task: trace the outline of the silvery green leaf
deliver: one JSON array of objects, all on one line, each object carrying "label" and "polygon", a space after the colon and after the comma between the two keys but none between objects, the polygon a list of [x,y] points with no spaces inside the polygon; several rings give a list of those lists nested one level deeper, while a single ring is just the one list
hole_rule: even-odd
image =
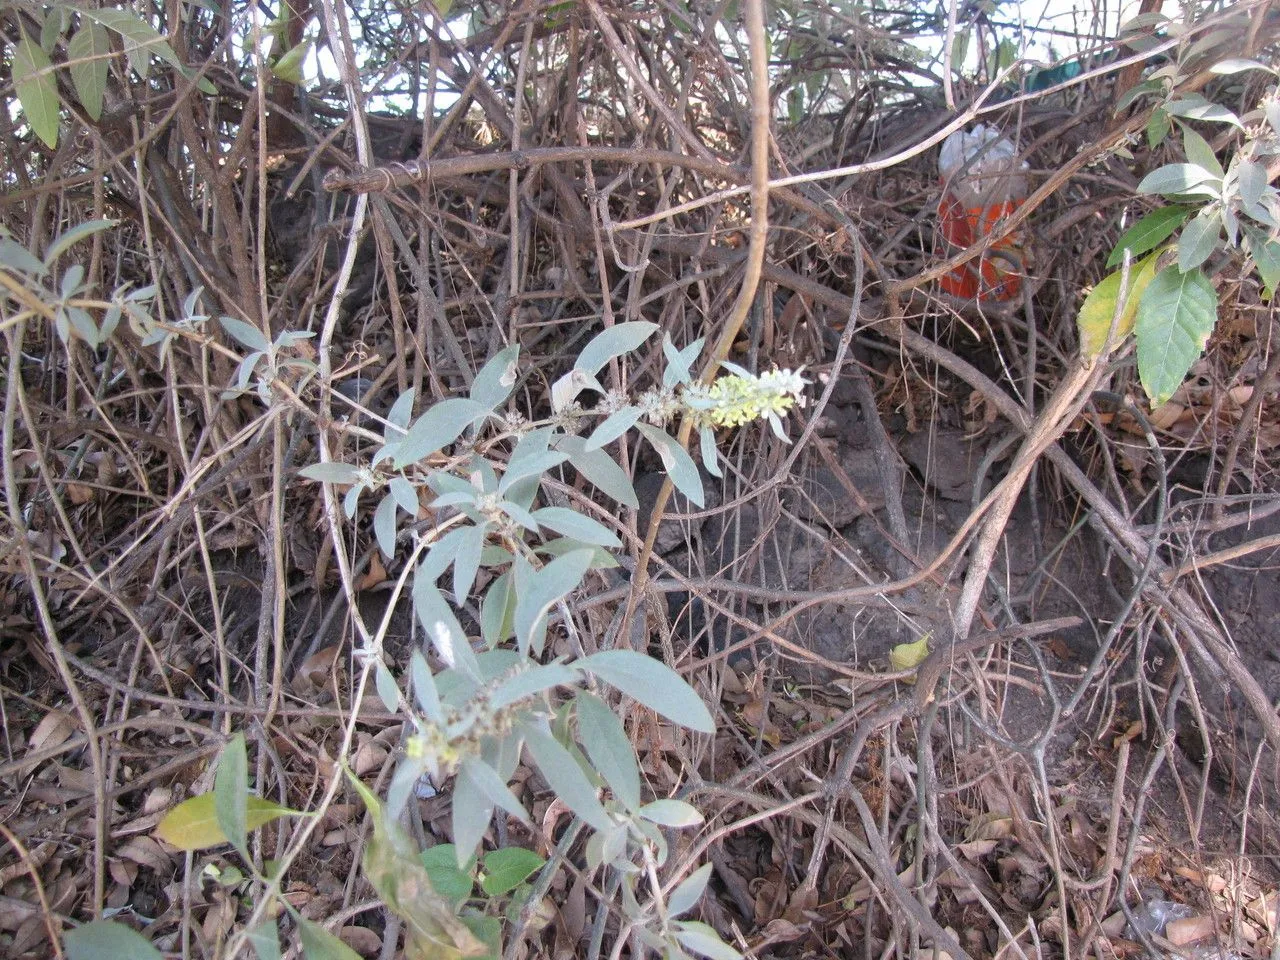
[{"label": "silvery green leaf", "polygon": [[621,722],[613,711],[598,697],[584,691],[575,698],[579,737],[592,764],[618,799],[631,811],[640,807],[640,774],[632,744]]},{"label": "silvery green leaf", "polygon": [[525,529],[535,533],[539,532],[537,522],[529,511],[519,504],[508,500],[502,500],[500,504],[501,509],[518,524]]},{"label": "silvery green leaf", "polygon": [[[411,387],[398,397],[388,412],[386,420],[394,427],[399,429],[395,435],[398,439],[407,428],[411,418],[413,405],[415,398],[415,390]],[[385,438],[390,440],[394,438],[389,436]]]},{"label": "silvery green leaf", "polygon": [[541,488],[543,476],[536,475],[525,478],[510,485],[504,493],[506,502],[514,505],[518,508],[527,512],[531,506]]},{"label": "silvery green leaf", "polygon": [[476,526],[463,528],[463,533],[459,540],[459,547],[454,562],[453,588],[455,599],[459,605],[463,604],[470,593],[479,567],[489,525],[487,522]]},{"label": "silvery green leaf", "polygon": [[774,433],[783,443],[790,444],[790,441],[786,433],[785,428],[779,416],[773,411],[767,411],[767,418],[770,426]]},{"label": "silvery green leaf", "polygon": [[517,381],[518,368],[517,363],[520,351],[520,343],[514,343],[504,348],[488,361],[474,379],[470,393],[471,398],[487,410],[491,412],[507,400]]},{"label": "silvery green leaf", "polygon": [[492,648],[510,637],[513,633],[515,597],[510,588],[511,576],[509,571],[503,573],[491,584],[485,593],[481,609],[481,623],[482,637],[487,646]]},{"label": "silvery green leaf", "polygon": [[631,479],[616,461],[600,450],[586,451],[584,438],[574,436],[565,436],[558,439],[556,446],[570,455],[568,463],[586,479],[609,497],[626,507],[638,510],[639,503]]},{"label": "silvery green leaf", "polygon": [[397,820],[413,798],[417,795],[422,778],[429,772],[427,758],[402,756],[397,763],[386,793],[385,806],[386,816]]},{"label": "silvery green leaf", "polygon": [[711,960],[742,960],[742,954],[722,941],[718,933],[711,927],[703,923],[694,921],[681,921],[676,923],[676,939],[686,948]]},{"label": "silvery green leaf", "polygon": [[585,846],[585,854],[586,866],[589,873],[593,873],[606,863],[604,849],[606,838],[612,834],[621,831],[625,833],[626,829],[625,825],[616,825],[605,831],[598,831],[590,835]]},{"label": "silvery green leaf", "polygon": [[312,331],[293,331],[285,330],[278,335],[275,342],[276,348],[284,348],[291,347],[301,342],[314,338],[316,334]]},{"label": "silvery green leaf", "polygon": [[416,517],[420,506],[417,492],[412,483],[402,476],[394,476],[389,483],[389,490],[399,506],[412,518]]},{"label": "silvery green leaf", "polygon": [[397,509],[394,497],[389,494],[383,497],[375,510],[373,518],[373,528],[377,542],[384,556],[388,559],[394,557],[396,538],[396,525]]},{"label": "silvery green leaf", "polygon": [[6,237],[0,237],[0,266],[4,266],[34,278],[43,277],[48,271],[46,265],[38,258],[23,246]]},{"label": "silvery green leaf", "polygon": [[412,686],[415,699],[427,720],[438,725],[443,725],[445,720],[439,696],[431,670],[422,652],[415,649],[411,656],[410,666]]},{"label": "silvery green leaf", "polygon": [[364,489],[364,485],[357,483],[351,486],[344,496],[343,503],[344,516],[348,519],[353,519],[358,505],[359,498]]},{"label": "silvery green leaf", "polygon": [[1245,223],[1243,230],[1249,242],[1249,252],[1254,261],[1264,286],[1264,296],[1268,299],[1273,298],[1276,287],[1280,284],[1280,241],[1270,240],[1267,234]]},{"label": "silvery green leaf", "polygon": [[572,755],[548,734],[530,725],[525,725],[523,732],[526,746],[541,774],[556,795],[583,821],[596,830],[608,830],[614,827],[613,822],[597,798],[595,790]]},{"label": "silvery green leaf", "polygon": [[97,348],[101,343],[103,339],[95,323],[87,311],[77,306],[70,305],[65,308],[67,317],[71,326],[80,337],[92,348]]},{"label": "silvery green leaf", "polygon": [[456,441],[466,429],[487,413],[481,405],[467,398],[448,398],[430,408],[410,426],[401,444],[394,462],[398,469],[423,459]]},{"label": "silvery green leaf", "polygon": [[700,451],[705,469],[714,477],[722,479],[723,475],[718,465],[718,449],[716,445],[714,430],[709,426],[704,426],[699,429],[700,445]]},{"label": "silvery green leaf", "polygon": [[260,329],[252,324],[229,316],[220,316],[219,322],[230,336],[244,346],[252,350],[264,353],[269,352],[271,346],[269,341]]},{"label": "silvery green leaf", "polygon": [[1159,194],[1183,194],[1195,187],[1217,179],[1212,172],[1192,163],[1172,163],[1158,168],[1144,177],[1137,187],[1138,193]]},{"label": "silvery green leaf", "polygon": [[112,302],[105,311],[99,335],[100,344],[109,341],[115,332],[124,311],[118,302]]},{"label": "silvery green leaf", "polygon": [[1203,137],[1194,130],[1184,125],[1183,129],[1184,151],[1189,162],[1202,168],[1213,174],[1216,179],[1223,179],[1225,173],[1212,148]]},{"label": "silvery green leaf", "polygon": [[1197,94],[1189,94],[1176,101],[1166,102],[1164,106],[1165,111],[1173,116],[1209,122],[1226,123],[1244,129],[1235,113],[1223,106],[1206,101],[1203,97]]},{"label": "silvery green leaf", "polygon": [[[1250,207],[1261,203],[1268,186],[1268,180],[1266,168],[1261,164],[1255,161],[1242,161],[1238,166],[1236,171],[1239,193],[1242,202]],[[1252,212],[1245,210],[1252,217]]]},{"label": "silvery green leaf", "polygon": [[456,616],[430,578],[415,575],[412,596],[415,612],[438,656],[448,667],[456,667],[471,676],[477,676],[478,670],[474,653]]},{"label": "silvery green leaf", "polygon": [[1235,248],[1239,242],[1239,236],[1240,222],[1234,211],[1228,206],[1224,206],[1220,208],[1220,214],[1223,228],[1226,232],[1227,242],[1228,246]]},{"label": "silvery green leaf", "polygon": [[626,433],[641,418],[642,412],[638,407],[628,406],[613,413],[598,425],[586,441],[584,449],[589,451],[599,449]]},{"label": "silvery green leaf", "polygon": [[591,550],[574,550],[553,560],[530,577],[527,589],[522,585],[517,597],[515,616],[515,630],[521,652],[525,654],[531,647],[536,653],[541,651],[541,638],[545,631],[545,617],[551,606],[578,587],[590,566],[593,555]]},{"label": "silvery green leaf", "polygon": [[663,347],[667,365],[663,375],[663,386],[669,389],[679,384],[689,383],[691,377],[691,371],[693,363],[701,353],[706,338],[699,338],[680,350],[676,350],[668,335],[664,335]]},{"label": "silvery green leaf", "polygon": [[472,489],[450,492],[438,496],[431,501],[431,507],[436,510],[457,506],[474,508],[477,502],[478,492]]},{"label": "silvery green leaf", "polygon": [[601,841],[599,856],[602,863],[607,864],[615,864],[624,860],[627,850],[628,831],[625,825],[618,825],[613,829],[600,833]]},{"label": "silvery green leaf", "polygon": [[658,454],[667,472],[678,490],[700,509],[706,504],[701,479],[694,461],[676,440],[657,428],[645,423],[637,423],[637,428]]},{"label": "silvery green leaf", "polygon": [[[538,555],[547,559],[555,558],[585,547],[581,541],[568,537],[556,537],[534,548]],[[613,554],[606,548],[598,546],[590,546],[592,557],[591,569],[614,569],[620,566]]]},{"label": "silvery green leaf", "polygon": [[507,785],[492,768],[477,758],[471,757],[464,760],[460,767],[460,774],[470,779],[477,789],[491,805],[504,810],[515,817],[522,823],[528,826],[532,826],[532,821],[521,803]]},{"label": "silvery green leaf", "polygon": [[558,686],[574,686],[581,680],[580,674],[574,669],[559,662],[553,662],[548,664],[535,666],[502,679],[491,694],[490,703],[495,711]]},{"label": "silvery green leaf", "polygon": [[399,689],[393,676],[384,662],[380,659],[375,662],[375,687],[380,698],[388,712],[395,713],[399,706]]},{"label": "silvery green leaf", "polygon": [[519,481],[531,477],[538,477],[569,459],[568,455],[559,451],[545,451],[539,454],[523,457],[518,461],[512,460],[499,484],[498,493],[504,494]]},{"label": "silvery green leaf", "polygon": [[[510,781],[519,765],[523,742],[520,734],[516,733],[500,739],[490,738],[482,744],[481,757],[506,783]],[[519,655],[515,654],[513,659],[520,660]],[[508,654],[514,654],[514,651],[503,651]],[[509,672],[513,667],[502,672]]]},{"label": "silvery green leaf", "polygon": [[457,867],[464,869],[483,839],[493,814],[493,808],[471,778],[458,777],[455,781],[452,802],[452,823]]},{"label": "silvery green leaf", "polygon": [[466,535],[466,527],[456,527],[442,536],[428,548],[415,574],[415,583],[420,579],[426,579],[434,585],[453,562],[462,546],[462,542]]},{"label": "silvery green leaf", "polygon": [[218,825],[223,834],[236,850],[247,860],[247,805],[248,787],[247,758],[244,734],[238,731],[227,743],[220,752],[214,783],[215,812]]},{"label": "silvery green leaf", "polygon": [[263,358],[264,354],[259,351],[255,351],[248,354],[241,362],[238,369],[236,381],[239,389],[244,390],[249,382],[259,361]]},{"label": "silvery green leaf", "polygon": [[613,358],[633,351],[645,342],[658,328],[657,324],[647,321],[631,321],[606,328],[594,337],[581,352],[575,364],[575,369],[594,375]]},{"label": "silvery green leaf", "polygon": [[305,476],[307,480],[318,480],[324,484],[351,484],[356,483],[357,469],[349,463],[330,463],[310,463],[298,471],[298,475]]},{"label": "silvery green leaf", "polygon": [[1211,73],[1222,75],[1228,75],[1256,69],[1262,70],[1275,74],[1275,69],[1256,60],[1243,58],[1228,58],[1213,64],[1208,68]]},{"label": "silvery green leaf", "polygon": [[654,850],[654,857],[656,864],[660,867],[664,865],[669,854],[669,848],[662,830],[653,822],[642,817],[631,820],[631,825],[637,829],[647,842],[651,844]]},{"label": "silvery green leaf", "polygon": [[93,219],[79,224],[69,229],[53,240],[46,250],[45,255],[45,263],[50,266],[59,256],[73,245],[86,238],[101,231],[113,228],[120,222],[116,219]]},{"label": "silvery green leaf", "polygon": [[84,277],[84,266],[73,262],[64,272],[59,284],[59,291],[62,298],[67,299],[75,295]]},{"label": "silvery green leaf", "polygon": [[1273,133],[1280,134],[1280,98],[1272,97],[1265,100],[1263,104],[1263,110],[1268,124],[1271,128]]},{"label": "silvery green leaf", "polygon": [[546,527],[562,535],[579,541],[583,543],[607,547],[621,547],[621,542],[610,530],[597,520],[568,508],[558,507],[545,507],[533,512],[532,517],[540,527]]},{"label": "silvery green leaf", "polygon": [[593,654],[578,662],[577,666],[669,719],[698,732],[714,733],[714,723],[704,702],[679,674],[661,662],[646,655],[632,650],[611,650]]},{"label": "silvery green leaf", "polygon": [[704,818],[698,810],[686,802],[672,799],[660,799],[642,806],[638,811],[641,816],[653,822],[666,826],[680,828],[692,826],[702,823]]},{"label": "silvery green leaf", "polygon": [[498,484],[498,476],[493,464],[487,458],[475,456],[468,463],[467,481],[475,489],[485,493],[491,493],[496,492]]},{"label": "silvery green leaf", "polygon": [[708,883],[712,869],[712,863],[707,863],[694,872],[677,886],[668,897],[667,904],[667,910],[670,917],[677,917],[693,908],[702,896]]},{"label": "silvery green leaf", "polygon": [[1179,269],[1184,273],[1198,267],[1213,253],[1221,234],[1221,217],[1212,210],[1202,212],[1190,220],[1183,228],[1178,241]]},{"label": "silvery green leaf", "polygon": [[[187,320],[206,319],[201,313],[201,304],[204,290],[203,286],[197,286],[188,293],[183,302],[182,316]],[[234,323],[234,318],[225,317],[221,319],[231,319]]]},{"label": "silvery green leaf", "polygon": [[589,389],[601,394],[606,392],[593,375],[578,368],[574,368],[556,380],[552,387],[551,395],[552,409],[554,413],[559,414],[572,404],[583,391]]}]

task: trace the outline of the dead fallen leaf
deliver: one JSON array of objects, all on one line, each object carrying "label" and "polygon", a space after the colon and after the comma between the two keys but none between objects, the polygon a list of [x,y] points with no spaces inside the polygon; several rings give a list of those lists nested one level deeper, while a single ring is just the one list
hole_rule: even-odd
[{"label": "dead fallen leaf", "polygon": [[51,709],[40,721],[32,732],[28,744],[28,752],[35,752],[56,747],[65,742],[78,728],[77,719],[70,713],[60,709]]},{"label": "dead fallen leaf", "polygon": [[354,926],[347,926],[338,931],[338,938],[357,953],[366,958],[377,956],[382,947],[382,940],[376,932],[366,927]]},{"label": "dead fallen leaf", "polygon": [[1168,923],[1165,930],[1164,937],[1172,944],[1176,946],[1182,946],[1205,938],[1214,934],[1216,927],[1212,916],[1202,914],[1196,916],[1173,920]]},{"label": "dead fallen leaf", "polygon": [[94,492],[93,488],[85,484],[74,482],[68,482],[65,487],[68,498],[73,504],[78,506],[92,502],[94,498]]}]

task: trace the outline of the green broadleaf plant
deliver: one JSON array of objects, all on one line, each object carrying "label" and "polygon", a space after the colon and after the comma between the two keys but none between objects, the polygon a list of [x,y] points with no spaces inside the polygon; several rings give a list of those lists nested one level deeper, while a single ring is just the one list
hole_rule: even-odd
[{"label": "green broadleaf plant", "polygon": [[[1280,193],[1265,174],[1268,159],[1280,155],[1280,95],[1273,87],[1254,111],[1242,117],[1198,94],[1178,95],[1156,107],[1149,131],[1153,144],[1162,140],[1175,120],[1182,133],[1184,161],[1165,164],[1142,177],[1137,192],[1162,196],[1171,203],[1148,212],[1122,235],[1106,266],[1111,269],[1131,257],[1127,301],[1116,313],[1122,270],[1109,274],[1086,297],[1078,317],[1081,351],[1088,359],[1099,356],[1116,315],[1116,343],[1134,330],[1139,374],[1145,392],[1155,405],[1170,399],[1203,351],[1217,320],[1217,294],[1204,268],[1220,251],[1237,249],[1247,254],[1262,283],[1264,298],[1273,298],[1280,277]],[[1225,163],[1189,121],[1230,126],[1242,132],[1241,143]],[[1223,59],[1209,69],[1227,75],[1252,70],[1276,71],[1252,60]],[[1129,100],[1165,90],[1163,85],[1145,84],[1125,95]]]}]

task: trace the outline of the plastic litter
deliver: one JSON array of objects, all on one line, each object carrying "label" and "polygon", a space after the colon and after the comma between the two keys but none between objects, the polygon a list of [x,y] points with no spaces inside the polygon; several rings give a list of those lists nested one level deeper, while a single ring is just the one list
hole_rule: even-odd
[{"label": "plastic litter", "polygon": [[[957,131],[947,138],[940,149],[939,168],[943,190],[940,206],[940,234],[946,243],[948,256],[973,245],[991,234],[1002,220],[1019,207],[1027,195],[1026,163],[1017,161],[1018,148],[995,128],[980,124],[967,131]],[[1014,299],[1020,292],[1024,263],[1021,232],[1015,231],[990,246],[978,259],[949,272],[941,281],[944,291],[956,297],[1002,300]]]},{"label": "plastic litter", "polygon": [[1134,908],[1133,919],[1128,925],[1126,935],[1131,939],[1136,939],[1140,934],[1153,935],[1163,935],[1170,921],[1189,918],[1195,915],[1195,910],[1186,905],[1164,900],[1150,900]]}]

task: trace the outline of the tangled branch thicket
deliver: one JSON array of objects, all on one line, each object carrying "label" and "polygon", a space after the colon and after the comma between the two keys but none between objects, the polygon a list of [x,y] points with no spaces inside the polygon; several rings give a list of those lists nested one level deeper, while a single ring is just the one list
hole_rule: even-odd
[{"label": "tangled branch thicket", "polygon": [[[404,733],[401,717],[353,700],[354,650],[381,623],[387,651],[404,667],[422,629],[384,602],[405,558],[384,562],[364,514],[345,525],[298,469],[320,458],[367,463],[390,403],[412,387],[422,406],[465,391],[489,357],[519,342],[523,364],[512,410],[546,416],[552,384],[602,326],[652,320],[678,345],[726,340],[727,359],[751,370],[804,368],[815,395],[790,421],[791,446],[763,426],[726,434],[705,510],[668,495],[660,461],[621,441],[642,507],[618,517],[622,572],[592,574],[567,609],[589,652],[608,638],[663,658],[703,694],[719,720],[714,740],[675,730],[642,709],[625,714],[650,796],[688,799],[707,821],[674,841],[664,887],[710,857],[715,873],[699,917],[751,955],[1110,956],[1129,940],[1160,950],[1143,920],[1155,900],[1185,902],[1223,956],[1266,956],[1276,937],[1276,629],[1267,551],[1275,550],[1275,312],[1236,254],[1214,261],[1221,319],[1210,349],[1172,405],[1146,408],[1127,347],[1081,373],[1074,316],[1124,227],[1143,209],[1135,184],[1181,148],[1142,139],[1154,101],[1116,108],[1145,67],[1104,8],[1069,25],[1019,23],[1019,8],[776,3],[768,8],[768,233],[751,205],[764,199],[751,150],[754,63],[735,3],[478,3],[439,14],[428,4],[302,3],[298,6],[137,4],[193,73],[112,55],[102,115],[87,116],[61,69],[62,131],[50,149],[13,108],[2,111],[5,350],[0,605],[3,622],[0,951],[15,957],[57,954],[63,930],[110,910],[169,952],[214,957],[242,930],[252,904],[220,850],[182,857],[150,835],[168,808],[212,784],[212,761],[232,731],[246,732],[256,792],[299,810],[315,810],[346,762],[377,791],[385,791]],[[958,300],[937,281],[987,248],[953,249],[937,239],[937,144],[977,120],[998,127],[1027,160],[1031,196],[1001,228],[1021,232],[1022,287],[1013,301]],[[253,835],[254,858],[291,860],[282,895],[367,956],[395,956],[399,926],[359,876],[363,809],[343,787],[314,823],[284,819]],[[507,956],[643,954],[574,847],[507,944]],[[1154,38],[1163,55],[1274,56],[1274,2],[1199,10],[1180,39]],[[211,318],[226,315],[265,333],[315,332],[281,350],[266,391],[235,390],[243,346]],[[60,255],[85,270],[76,292],[21,283],[17,246],[39,257],[78,223],[116,219]],[[1198,73],[1183,83],[1244,115],[1267,93],[1269,73]],[[514,787],[538,825],[525,845],[553,850],[561,808],[538,776],[519,774]],[[639,392],[662,375],[654,342],[601,373],[606,386]],[[449,786],[410,805],[409,827],[425,846],[448,839]],[[149,286],[96,347],[69,328],[58,303],[99,315]],[[1064,85],[1033,93],[1026,79],[1055,52],[1083,65]],[[10,49],[56,14],[11,3],[2,21]],[[759,279],[742,328],[723,332],[760,253]],[[315,38],[305,82],[272,58]],[[566,470],[561,502],[583,505],[594,491]],[[903,664],[900,646],[924,639],[929,658]],[[498,816],[487,843],[502,846],[515,828]]]}]

